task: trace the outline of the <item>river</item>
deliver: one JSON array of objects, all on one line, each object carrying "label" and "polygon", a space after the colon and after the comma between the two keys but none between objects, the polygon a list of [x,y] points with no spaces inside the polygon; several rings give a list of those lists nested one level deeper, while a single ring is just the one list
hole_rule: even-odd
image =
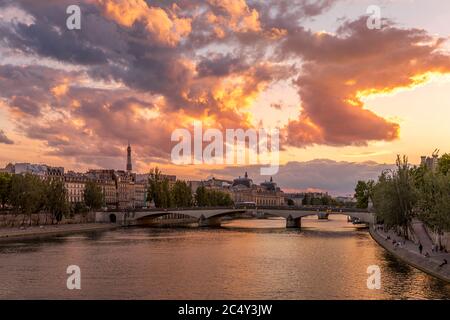
[{"label": "river", "polygon": [[[302,219],[302,230],[286,230],[284,219],[252,220],[236,220],[225,223],[221,229],[179,228],[173,229],[151,228],[132,228],[11,243],[0,243],[0,298],[19,299],[179,299],[450,299],[450,285],[432,277],[399,261],[375,243],[366,230],[357,230],[342,216],[331,216],[329,221],[320,221],[312,217]],[[78,265],[81,271],[81,290],[68,290],[66,286],[67,276],[66,270],[69,265]],[[371,290],[367,288],[367,268],[372,264],[381,268],[381,290]]]}]

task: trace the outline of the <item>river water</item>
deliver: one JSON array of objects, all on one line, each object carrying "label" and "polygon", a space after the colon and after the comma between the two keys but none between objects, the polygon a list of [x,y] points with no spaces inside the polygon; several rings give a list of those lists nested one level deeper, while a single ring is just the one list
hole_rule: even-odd
[{"label": "river water", "polygon": [[[342,216],[331,216],[330,221],[320,221],[312,217],[302,219],[302,230],[286,230],[284,219],[256,220],[236,220],[225,223],[221,229],[182,228],[174,229],[148,228],[133,228],[13,243],[0,243],[0,298],[25,299],[71,298],[84,299],[422,299],[450,299],[450,285],[427,275],[397,260],[374,242],[366,230],[357,230]],[[68,290],[66,284],[68,276],[66,270],[69,265],[78,265],[81,271],[81,290]],[[381,290],[371,290],[367,288],[367,268],[371,265],[378,265],[381,270]]]}]

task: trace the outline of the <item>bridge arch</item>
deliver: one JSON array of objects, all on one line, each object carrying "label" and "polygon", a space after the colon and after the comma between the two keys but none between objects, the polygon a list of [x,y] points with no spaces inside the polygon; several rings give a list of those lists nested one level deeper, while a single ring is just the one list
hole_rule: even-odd
[{"label": "bridge arch", "polygon": [[366,211],[358,211],[354,209],[343,210],[338,208],[331,209],[325,208],[278,207],[276,208],[272,207],[244,208],[233,208],[227,207],[225,208],[197,208],[175,209],[166,209],[164,210],[154,209],[131,212],[125,217],[126,213],[120,212],[109,212],[97,213],[96,218],[96,222],[113,222],[113,214],[117,216],[116,221],[125,225],[136,225],[143,224],[146,219],[150,220],[169,215],[174,214],[185,216],[192,219],[192,222],[198,222],[200,226],[219,226],[222,218],[225,216],[233,216],[247,212],[264,213],[274,216],[286,219],[286,227],[291,228],[297,228],[301,227],[301,218],[312,215],[327,214],[340,214],[349,216],[360,220],[367,223],[373,223],[373,214]]}]

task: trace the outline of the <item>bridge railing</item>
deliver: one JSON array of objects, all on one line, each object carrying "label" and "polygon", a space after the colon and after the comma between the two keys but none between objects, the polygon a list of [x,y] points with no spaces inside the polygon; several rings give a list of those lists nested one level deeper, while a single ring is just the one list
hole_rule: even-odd
[{"label": "bridge railing", "polygon": [[236,206],[227,206],[223,207],[187,207],[159,208],[155,208],[115,209],[109,209],[104,212],[159,212],[163,211],[168,212],[174,211],[213,210],[237,210],[241,209],[252,210],[298,210],[302,211],[333,212],[370,212],[366,209],[361,209],[349,207],[343,207],[321,206],[258,206],[254,207]]}]

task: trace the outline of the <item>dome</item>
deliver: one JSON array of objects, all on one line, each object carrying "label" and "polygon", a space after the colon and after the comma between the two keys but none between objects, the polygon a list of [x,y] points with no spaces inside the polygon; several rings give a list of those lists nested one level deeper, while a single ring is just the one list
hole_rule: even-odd
[{"label": "dome", "polygon": [[248,188],[251,188],[253,184],[253,182],[252,180],[248,178],[248,176],[247,172],[246,172],[244,177],[240,177],[236,179],[233,180],[232,187],[244,186]]},{"label": "dome", "polygon": [[277,183],[273,182],[273,180],[271,176],[270,181],[266,181],[262,183],[261,184],[262,187],[269,191],[278,191]]}]

